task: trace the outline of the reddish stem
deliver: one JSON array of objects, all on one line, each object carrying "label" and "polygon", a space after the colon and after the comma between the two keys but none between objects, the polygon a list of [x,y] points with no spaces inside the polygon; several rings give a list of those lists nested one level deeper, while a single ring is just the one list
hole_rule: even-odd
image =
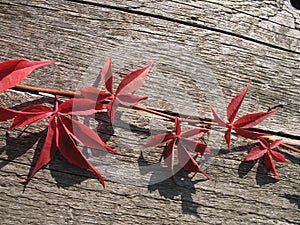
[{"label": "reddish stem", "polygon": [[300,153],[300,150],[294,147],[284,143],[279,144],[284,147],[288,148],[299,153]]},{"label": "reddish stem", "polygon": [[[63,91],[52,89],[43,88],[35,87],[24,85],[17,85],[13,88],[17,90],[18,90],[34,92],[42,92],[51,94],[56,95],[64,96],[69,97],[79,96],[81,95],[76,92],[71,92]],[[175,116],[170,115],[160,112],[144,107],[137,105],[136,104],[133,108],[147,112],[153,114],[175,121]],[[215,125],[217,126],[218,124],[213,122],[202,120],[195,120],[180,118],[180,121],[184,122],[195,123],[199,123],[203,125]]]},{"label": "reddish stem", "polygon": [[35,87],[24,85],[16,85],[13,89],[25,91],[34,92],[42,92],[51,94],[56,95],[64,96],[69,97],[80,96],[79,94],[75,92],[71,92],[63,91],[52,89],[43,88]]},{"label": "reddish stem", "polygon": [[[13,89],[19,90],[33,92],[42,92],[51,94],[56,95],[64,96],[68,97],[81,96],[79,93],[75,92],[62,91],[53,89],[42,88],[29,86],[23,85],[16,85]],[[134,105],[133,108],[147,112],[156,115],[166,118],[170,120],[175,121],[175,116],[170,115],[160,112],[144,107],[138,105]],[[187,122],[196,124],[209,125],[220,126],[215,122],[214,122],[203,120],[194,120],[190,119],[180,118],[181,123],[182,122]],[[300,150],[289,145],[282,143],[281,144],[281,145],[288,148],[292,150],[300,153]]]},{"label": "reddish stem", "polygon": [[[159,112],[142,106],[138,105],[134,105],[133,108],[145,111],[145,112],[149,112],[149,113],[164,117],[165,118],[169,119],[173,121],[175,121],[176,116],[174,116]],[[195,123],[196,123],[204,125],[214,125],[218,126],[218,124],[217,123],[203,120],[196,120],[181,118],[178,119],[182,122]]]}]

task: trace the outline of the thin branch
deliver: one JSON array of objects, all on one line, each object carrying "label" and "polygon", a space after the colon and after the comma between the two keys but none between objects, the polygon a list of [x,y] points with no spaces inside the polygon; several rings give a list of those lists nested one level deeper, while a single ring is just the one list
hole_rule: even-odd
[{"label": "thin branch", "polygon": [[300,150],[294,147],[284,143],[281,143],[280,145],[287,148],[297,152],[300,153]]},{"label": "thin branch", "polygon": [[81,96],[77,93],[75,92],[59,91],[61,90],[49,89],[45,88],[35,87],[24,85],[17,85],[11,89],[24,91],[37,93],[41,92],[48,93],[50,94],[63,96],[68,97]]},{"label": "thin branch", "polygon": [[[73,92],[63,91],[52,89],[42,88],[29,86],[23,85],[16,85],[13,89],[18,90],[36,93],[42,92],[52,94],[56,96],[57,95],[68,97],[73,97],[77,96],[80,97],[81,95],[77,92]],[[132,108],[140,110],[156,115],[163,117],[170,120],[175,121],[176,116],[174,116],[151,109],[142,106],[136,105],[135,104]],[[195,124],[219,126],[216,122],[214,122],[206,120],[195,120],[184,118],[180,118],[181,123],[182,122],[186,122]],[[300,153],[300,150],[294,147],[284,143],[281,143],[281,145],[292,150],[297,152]]]}]

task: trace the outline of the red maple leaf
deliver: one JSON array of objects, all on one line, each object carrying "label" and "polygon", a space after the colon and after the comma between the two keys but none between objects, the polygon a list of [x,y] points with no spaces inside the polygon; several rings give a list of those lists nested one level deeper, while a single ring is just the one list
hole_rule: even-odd
[{"label": "red maple leaf", "polygon": [[176,116],[174,128],[175,134],[169,133],[164,133],[156,135],[150,139],[150,140],[144,147],[144,148],[160,146],[165,145],[162,155],[167,166],[171,169],[172,175],[174,178],[174,169],[175,145],[177,145],[177,156],[179,164],[189,172],[199,172],[208,178],[209,178],[206,172],[202,170],[190,153],[194,153],[202,155],[206,153],[211,153],[207,145],[199,141],[197,142],[193,140],[187,138],[197,138],[203,136],[203,134],[209,132],[209,130],[202,128],[195,128],[182,133],[181,132],[181,127],[179,119]]},{"label": "red maple leaf", "polygon": [[0,63],[0,92],[1,92],[7,89],[15,86],[21,82],[24,79],[33,71],[38,68],[42,67],[46,65],[55,63],[55,61],[30,61],[23,59],[17,59],[15,60],[11,60]]},{"label": "red maple leaf", "polygon": [[106,108],[106,105],[102,104],[95,104],[95,102],[89,99],[80,98],[76,99],[73,98],[66,101],[59,105],[56,97],[55,104],[55,110],[45,105],[40,104],[26,107],[21,112],[0,107],[1,116],[4,112],[4,118],[9,119],[15,117],[9,130],[22,127],[49,117],[47,135],[45,141],[34,169],[33,170],[26,180],[20,182],[28,182],[38,170],[49,163],[54,156],[57,150],[71,163],[81,168],[87,169],[96,174],[101,183],[105,187],[104,180],[96,168],[92,166],[78,148],[76,141],[88,147],[103,150],[105,149],[116,154],[121,154],[108,146],[107,146],[95,132],[83,124],[65,115],[90,115]]},{"label": "red maple leaf", "polygon": [[260,123],[267,118],[280,110],[275,110],[268,112],[259,112],[245,115],[241,117],[234,122],[234,120],[240,107],[249,88],[249,83],[244,90],[231,100],[227,108],[227,116],[228,122],[222,119],[212,106],[211,107],[214,118],[219,125],[228,129],[225,133],[225,139],[227,143],[229,151],[231,148],[230,143],[231,131],[232,129],[239,135],[246,138],[256,139],[267,134],[246,130]]},{"label": "red maple leaf", "polygon": [[273,161],[274,160],[277,162],[283,162],[287,163],[288,162],[282,154],[278,152],[273,150],[274,149],[278,147],[282,141],[282,139],[279,139],[274,141],[270,144],[267,140],[263,139],[259,139],[259,143],[262,145],[260,146],[252,148],[246,157],[245,157],[244,161],[247,161],[256,160],[262,157],[264,157],[264,164],[268,170],[269,171],[273,173],[277,179],[281,179],[280,178],[276,170],[275,165]]},{"label": "red maple leaf", "polygon": [[107,113],[110,118],[112,123],[114,123],[114,118],[118,105],[121,104],[127,106],[127,107],[132,106],[137,104],[141,101],[147,99],[146,95],[143,97],[131,94],[138,90],[144,83],[148,73],[152,65],[152,62],[143,68],[134,71],[126,75],[120,83],[114,93],[113,88],[113,81],[112,64],[112,60],[113,59],[109,58],[104,65],[101,72],[100,76],[101,80],[108,92],[102,91],[94,87],[87,87],[80,90],[79,89],[79,93],[86,98],[94,100],[98,102],[101,102],[107,99],[111,99],[107,107]]}]

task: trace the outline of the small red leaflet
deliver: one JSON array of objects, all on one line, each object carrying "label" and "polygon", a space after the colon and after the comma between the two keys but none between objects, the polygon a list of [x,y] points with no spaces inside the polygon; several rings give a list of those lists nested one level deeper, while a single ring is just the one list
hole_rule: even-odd
[{"label": "small red leaflet", "polygon": [[187,138],[197,138],[203,136],[204,133],[208,133],[209,130],[202,128],[195,128],[182,133],[181,132],[181,127],[179,117],[175,117],[175,123],[174,128],[175,134],[169,133],[164,133],[156,135],[150,139],[150,140],[144,147],[144,148],[160,146],[166,144],[162,154],[165,162],[167,166],[171,169],[172,175],[174,178],[174,159],[175,155],[174,150],[175,145],[177,145],[177,157],[180,165],[188,171],[191,172],[200,172],[209,179],[209,177],[206,172],[202,170],[190,153],[194,153],[202,155],[211,153],[207,145],[199,141],[197,142],[193,140]]},{"label": "small red leaflet", "polygon": [[267,169],[274,174],[277,179],[281,179],[280,178],[276,170],[275,165],[273,161],[274,160],[277,162],[283,162],[287,163],[288,162],[282,154],[278,152],[273,150],[274,149],[278,147],[281,143],[282,139],[275,140],[275,141],[270,144],[266,139],[259,139],[259,142],[261,146],[252,148],[246,157],[245,157],[244,161],[247,161],[256,160],[262,157],[264,157],[264,164]]},{"label": "small red leaflet", "polygon": [[76,141],[88,147],[102,150],[106,149],[106,150],[119,155],[120,153],[107,146],[95,132],[83,124],[62,114],[73,115],[90,115],[106,108],[105,104],[95,104],[95,101],[88,99],[81,98],[75,99],[70,99],[58,105],[58,101],[56,97],[55,102],[55,110],[45,105],[35,105],[24,108],[21,112],[0,107],[0,112],[5,114],[7,120],[15,117],[9,130],[25,126],[49,117],[47,135],[35,168],[26,180],[20,181],[25,183],[29,181],[39,169],[48,164],[54,156],[57,150],[71,163],[81,168],[87,169],[96,174],[101,183],[105,187],[104,180],[98,171],[86,159],[77,146]]},{"label": "small red leaflet", "polygon": [[134,71],[126,75],[120,83],[117,88],[115,92],[113,92],[113,82],[112,63],[112,59],[108,58],[102,69],[100,76],[101,80],[108,92],[104,92],[94,87],[87,87],[80,90],[79,89],[79,93],[86,98],[88,98],[100,102],[110,98],[110,101],[107,107],[107,113],[110,118],[112,123],[114,123],[114,118],[118,105],[121,104],[128,107],[138,104],[141,101],[147,99],[146,95],[143,97],[131,94],[138,90],[144,83],[150,69],[152,65],[152,62],[143,68]]},{"label": "small red leaflet", "polygon": [[21,82],[24,79],[33,71],[37,69],[46,65],[55,63],[55,61],[30,61],[23,59],[19,59],[15,60],[11,60],[0,63],[0,92],[1,92],[7,89],[15,86]]},{"label": "small red leaflet", "polygon": [[227,143],[229,151],[231,148],[230,144],[231,132],[232,129],[239,135],[246,138],[256,139],[262,136],[266,135],[266,134],[250,131],[246,128],[250,128],[260,123],[267,118],[280,110],[275,110],[268,112],[259,112],[245,115],[241,117],[234,122],[234,120],[240,107],[249,88],[249,83],[244,90],[231,100],[227,108],[227,115],[228,123],[219,116],[211,105],[211,108],[214,118],[219,125],[228,129],[225,133],[225,139]]}]

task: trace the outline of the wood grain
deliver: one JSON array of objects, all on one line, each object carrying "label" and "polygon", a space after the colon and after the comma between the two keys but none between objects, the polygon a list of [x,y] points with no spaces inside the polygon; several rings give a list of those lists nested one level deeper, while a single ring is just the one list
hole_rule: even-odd
[{"label": "wood grain", "polygon": [[[250,81],[253,85],[242,109],[241,113],[252,111],[267,110],[269,106],[279,103],[285,105],[284,110],[273,118],[286,126],[280,127],[274,122],[264,124],[262,128],[298,135],[299,102],[296,100],[299,93],[299,79],[297,75],[299,68],[299,54],[276,49],[244,39],[213,31],[146,16],[90,5],[86,5],[70,2],[44,2],[43,8],[41,2],[21,3],[3,3],[1,18],[3,29],[0,35],[2,50],[7,52],[1,59],[21,57],[33,59],[53,59],[58,62],[58,66],[50,66],[51,70],[44,70],[29,77],[23,84],[70,90],[93,84],[102,65],[108,56],[113,56],[116,79],[116,83],[127,72],[145,65],[150,61],[156,62],[146,83],[139,93],[148,95],[150,99],[147,103],[151,107],[204,117],[211,117],[209,104],[217,105],[218,111],[223,112],[228,101],[236,94]],[[24,20],[20,15],[26,15]]]},{"label": "wood grain", "polygon": [[[59,63],[38,70],[22,83],[29,85],[66,90],[72,90],[96,83],[101,66],[108,56],[112,56],[116,85],[128,72],[155,61],[144,87],[137,94],[150,96],[143,104],[163,111],[207,118],[211,118],[210,103],[223,113],[228,102],[250,82],[251,87],[239,114],[266,110],[274,104],[284,104],[284,110],[262,124],[258,128],[293,135],[296,139],[287,141],[299,148],[299,115],[300,57],[299,12],[290,5],[289,1],[174,1],[98,1],[94,0],[78,1],[43,1],[1,0],[0,5],[0,61],[21,57],[34,60],[53,59]],[[161,148],[144,150],[141,156],[142,147],[151,135],[172,129],[172,123],[139,111],[120,108],[115,126],[111,126],[103,113],[90,120],[90,126],[101,128],[99,135],[111,146],[121,151],[121,156],[100,153],[94,150],[82,149],[89,159],[105,177],[107,189],[103,190],[100,184],[92,174],[72,166],[58,154],[48,167],[40,171],[25,189],[17,181],[26,177],[31,167],[35,163],[45,135],[46,121],[41,122],[24,130],[17,130],[6,134],[9,123],[0,123],[0,164],[1,220],[5,224],[71,224],[276,224],[299,224],[299,155],[286,149],[279,148],[291,163],[277,166],[282,179],[278,183],[259,166],[241,163],[252,143],[233,136],[234,153],[226,154],[222,133],[216,131],[208,141],[220,154],[205,165],[212,180],[207,181],[199,174],[194,177],[181,170],[177,176],[179,185],[175,186],[171,179],[162,180],[160,176],[170,175],[158,163]],[[0,93],[0,105],[20,109],[30,102],[53,103],[50,97],[10,91]]]},{"label": "wood grain", "polygon": [[[245,140],[234,138],[234,148],[232,154],[227,154],[221,149],[220,154],[209,163],[205,164],[211,180],[205,181],[200,174],[192,178],[182,170],[177,175],[178,186],[174,184],[172,179],[160,180],[162,175],[170,174],[158,164],[154,167],[152,163],[158,163],[160,149],[144,150],[141,158],[141,145],[145,143],[150,134],[143,128],[151,126],[151,118],[138,116],[124,111],[117,125],[113,127],[113,136],[108,131],[107,118],[100,116],[97,120],[105,129],[100,135],[104,139],[108,140],[108,144],[122,152],[122,156],[116,156],[109,154],[101,154],[96,150],[84,150],[86,155],[93,164],[105,177],[107,189],[103,190],[100,184],[91,173],[86,172],[71,165],[58,154],[47,168],[38,172],[35,177],[24,189],[23,185],[18,184],[18,180],[25,178],[32,164],[34,165],[41,145],[40,139],[46,134],[42,131],[46,128],[45,122],[30,126],[26,130],[20,129],[5,135],[5,130],[9,125],[2,122],[0,143],[1,173],[1,207],[3,212],[1,219],[7,224],[38,224],[46,219],[48,224],[112,224],[116,223],[131,224],[158,224],[207,223],[211,224],[218,223],[228,224],[238,222],[242,224],[257,223],[275,224],[273,223],[291,224],[299,222],[296,215],[299,209],[299,178],[298,173],[300,162],[297,154],[281,148],[280,149],[291,163],[284,165],[277,165],[282,180],[278,182],[267,174],[256,164],[241,163],[247,152],[251,147]],[[52,103],[43,97],[20,94],[8,91],[1,95],[1,103],[13,99],[20,105],[29,101]],[[166,121],[157,121],[167,126]],[[149,129],[153,132],[160,130]]]}]

